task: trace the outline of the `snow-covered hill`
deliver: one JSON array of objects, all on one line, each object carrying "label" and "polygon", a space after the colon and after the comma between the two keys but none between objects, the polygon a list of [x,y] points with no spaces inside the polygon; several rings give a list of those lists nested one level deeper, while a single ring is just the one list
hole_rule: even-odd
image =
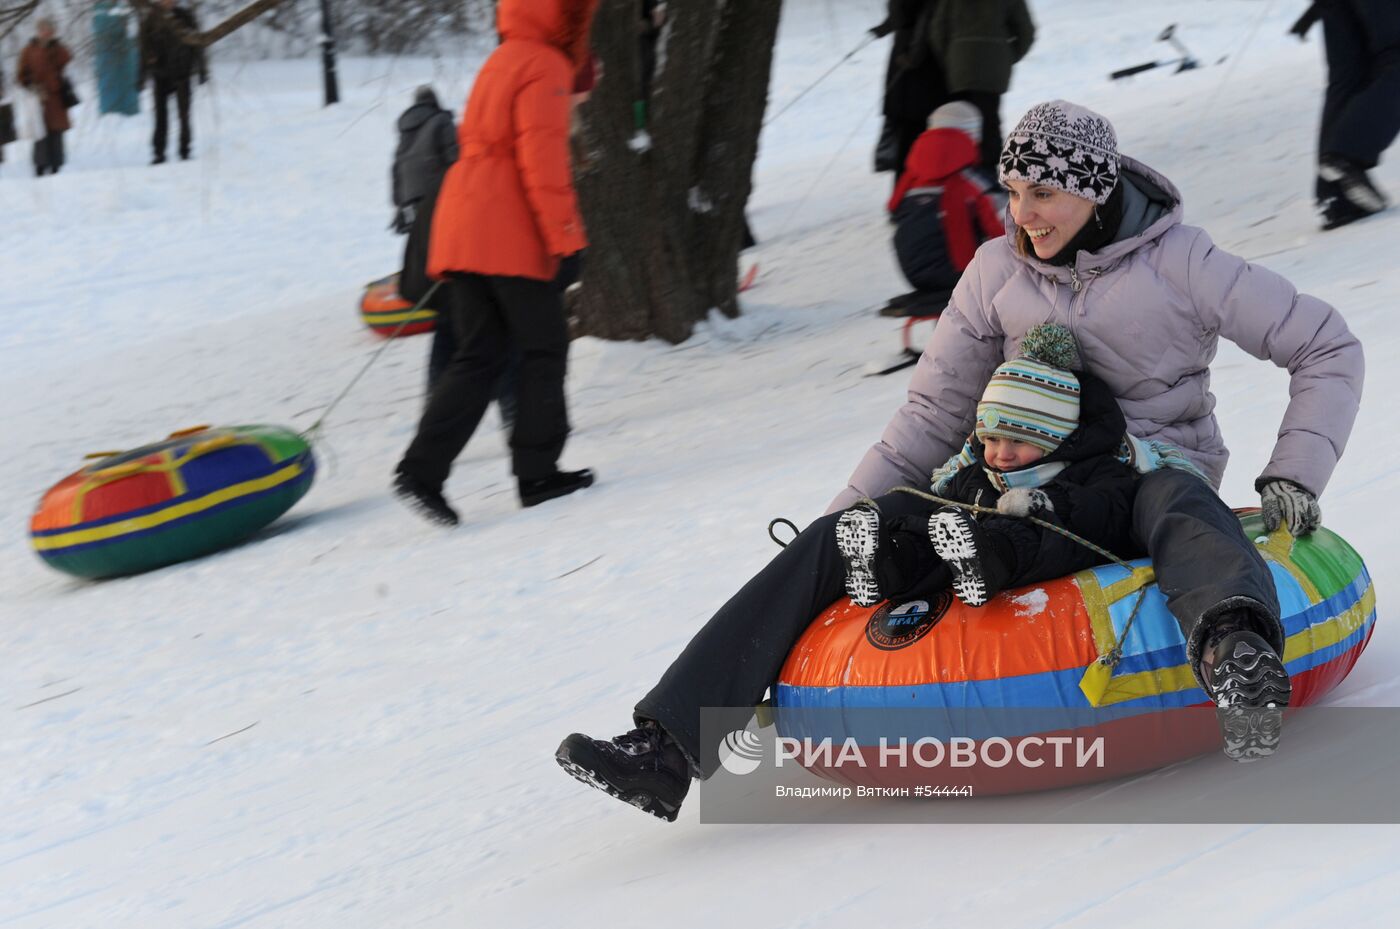
[{"label": "snow-covered hill", "polygon": [[[502,437],[490,419],[460,461],[448,490],[466,525],[452,533],[426,527],[389,499],[388,475],[420,411],[426,339],[393,343],[328,424],[318,484],[296,510],[252,543],[204,560],[125,580],[83,585],[46,570],[28,550],[25,521],[39,494],[91,450],[130,447],[196,423],[277,422],[305,428],[377,346],[355,315],[360,285],[395,266],[401,241],[386,232],[391,125],[417,83],[432,79],[445,100],[462,101],[480,53],[452,60],[346,61],[339,108],[319,108],[316,62],[217,63],[214,83],[198,97],[197,161],[147,168],[146,121],[80,114],[64,174],[36,182],[13,145],[1,170],[0,385],[10,449],[0,474],[0,927],[120,927],[699,926],[725,922],[768,927],[903,925],[995,926],[1382,925],[1400,895],[1400,831],[1392,827],[702,827],[693,808],[666,827],[564,777],[550,755],[570,730],[612,735],[699,623],[774,551],[763,530],[770,515],[817,516],[903,398],[902,377],[862,379],[861,364],[896,347],[898,326],[872,310],[901,287],[882,210],[889,178],[869,173],[887,43],[858,54],[766,131],[751,212],[763,273],[741,319],[705,325],[686,345],[575,343],[569,385],[574,432],[563,463],[599,471],[595,489],[534,510],[517,510]],[[1182,0],[1170,6],[1102,0],[1037,1],[1039,37],[1003,106],[1008,126],[1032,101],[1065,96],[1113,118],[1125,151],[1172,176],[1186,194],[1188,220],[1340,308],[1365,343],[1371,372],[1357,434],[1322,502],[1326,521],[1364,553],[1379,588],[1381,622],[1368,651],[1332,703],[1394,705],[1400,645],[1386,618],[1400,441],[1381,414],[1400,385],[1391,357],[1400,212],[1319,234],[1308,197],[1323,73],[1320,46],[1284,35],[1300,5],[1249,0]],[[1233,459],[1224,493],[1246,505],[1288,395],[1283,373],[1225,346],[1212,371]],[[787,102],[851,48],[884,11],[878,0],[788,0],[773,85],[773,103]],[[1205,68],[1108,83],[1109,70],[1168,54],[1153,38],[1170,19]],[[1400,195],[1395,157],[1375,177]]]}]

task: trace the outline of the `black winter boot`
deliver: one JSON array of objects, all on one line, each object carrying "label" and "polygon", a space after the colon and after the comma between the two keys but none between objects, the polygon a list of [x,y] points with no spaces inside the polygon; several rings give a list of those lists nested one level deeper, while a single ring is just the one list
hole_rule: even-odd
[{"label": "black winter boot", "polygon": [[432,523],[448,527],[456,527],[459,523],[459,517],[442,495],[441,491],[410,475],[400,472],[395,477],[393,487],[394,495]]},{"label": "black winter boot", "polygon": [[681,804],[689,791],[691,779],[689,762],[680,748],[660,726],[653,722],[644,722],[641,727],[607,741],[594,739],[579,733],[570,734],[560,745],[555,756],[561,767],[576,779],[655,816],[675,822]]},{"label": "black winter boot", "polygon": [[1344,158],[1334,155],[1325,155],[1320,159],[1318,174],[1323,181],[1336,184],[1343,197],[1358,209],[1368,214],[1382,211],[1387,205],[1387,198],[1374,184],[1364,170]]},{"label": "black winter boot", "polygon": [[1374,215],[1372,211],[1363,210],[1344,197],[1338,195],[1325,202],[1322,207],[1322,227],[1324,231],[1335,229]]},{"label": "black winter boot", "polygon": [[983,605],[1003,590],[1010,579],[1011,571],[1002,551],[993,542],[990,536],[967,511],[946,507],[929,517],[928,531],[933,547],[942,560],[952,570],[954,592],[965,605],[976,607]]},{"label": "black winter boot", "polygon": [[589,468],[576,471],[557,471],[543,478],[519,481],[518,485],[521,507],[530,507],[574,492],[591,486],[594,482],[594,474]]},{"label": "black winter boot", "polygon": [[1279,747],[1284,710],[1291,698],[1291,684],[1283,661],[1271,645],[1253,629],[1249,617],[1228,612],[1217,620],[1201,651],[1199,673],[1206,686],[1207,693],[1216,704],[1227,756],[1237,761],[1248,762],[1271,755]]}]

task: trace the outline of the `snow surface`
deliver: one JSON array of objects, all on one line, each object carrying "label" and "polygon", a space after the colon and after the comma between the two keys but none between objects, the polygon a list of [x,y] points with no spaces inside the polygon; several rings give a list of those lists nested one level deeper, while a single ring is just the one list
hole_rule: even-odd
[{"label": "snow surface", "polygon": [[[564,777],[550,755],[570,730],[610,736],[705,617],[774,552],[763,531],[769,516],[816,517],[901,401],[907,374],[862,379],[864,361],[898,347],[897,325],[871,310],[902,287],[881,209],[890,179],[869,173],[887,42],[873,43],[765,131],[752,214],[763,272],[739,319],[705,325],[684,345],[575,342],[569,388],[575,430],[563,463],[597,468],[601,483],[583,494],[526,512],[516,509],[502,438],[491,419],[465,453],[448,489],[466,524],[454,533],[427,527],[389,499],[387,479],[419,412],[427,339],[393,343],[328,424],[318,485],[294,511],[251,543],[213,557],[129,579],[90,585],[48,571],[27,549],[26,520],[37,497],[90,451],[135,446],[197,422],[310,424],[378,345],[356,320],[360,285],[397,265],[400,241],[385,231],[392,124],[418,82],[433,79],[445,101],[462,101],[480,50],[452,59],[343,62],[341,106],[321,109],[316,61],[215,65],[215,81],[196,98],[198,161],[147,168],[146,122],[79,113],[64,174],[33,181],[22,146],[9,146],[0,178],[4,280],[0,367],[7,436],[23,451],[0,461],[0,698],[0,927],[150,927],[765,926],[1180,926],[1202,918],[1235,926],[1383,925],[1400,898],[1400,831],[1392,827],[702,827],[693,805],[668,827]],[[1179,0],[1169,7],[1105,0],[1040,0],[1038,40],[1003,104],[1006,125],[1038,98],[1069,97],[1110,115],[1127,151],[1174,178],[1186,194],[1188,221],[1341,308],[1373,360],[1359,433],[1322,501],[1327,522],[1366,555],[1385,604],[1400,441],[1376,417],[1400,389],[1394,370],[1397,212],[1322,235],[1309,208],[1313,137],[1323,81],[1320,45],[1284,35],[1300,4],[1237,0]],[[1247,505],[1287,398],[1286,375],[1225,345],[1212,371],[1233,459],[1226,498]],[[788,0],[771,99],[782,105],[855,45],[883,13],[877,0]],[[1386,621],[1333,703],[1394,705],[1400,644]],[[1205,68],[1109,83],[1109,70],[1171,54],[1155,37],[1169,16]],[[1375,177],[1400,195],[1395,153]]]}]

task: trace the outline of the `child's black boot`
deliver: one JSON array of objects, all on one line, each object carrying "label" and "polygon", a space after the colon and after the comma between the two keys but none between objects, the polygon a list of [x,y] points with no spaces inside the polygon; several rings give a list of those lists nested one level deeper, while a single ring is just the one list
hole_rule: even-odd
[{"label": "child's black boot", "polygon": [[998,545],[990,534],[981,527],[969,512],[946,506],[932,515],[928,523],[928,534],[934,550],[953,573],[952,585],[955,593],[966,606],[982,606],[1007,586],[1012,573],[1005,545]]}]

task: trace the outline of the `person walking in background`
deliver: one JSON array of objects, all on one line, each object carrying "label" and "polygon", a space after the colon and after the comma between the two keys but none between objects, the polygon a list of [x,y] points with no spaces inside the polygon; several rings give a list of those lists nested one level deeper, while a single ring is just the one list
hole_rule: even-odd
[{"label": "person walking in background", "polygon": [[1400,133],[1400,3],[1395,0],[1315,0],[1290,31],[1302,40],[1316,21],[1322,21],[1328,76],[1319,135],[1319,155],[1315,194],[1325,229],[1333,229],[1385,209],[1388,200],[1367,174]]},{"label": "person walking in background", "polygon": [[396,211],[392,227],[398,234],[408,234],[398,289],[401,296],[416,303],[427,298],[425,305],[439,313],[427,367],[429,395],[454,353],[456,343],[446,300],[441,290],[429,297],[431,283],[427,276],[428,249],[435,204],[443,178],[459,154],[456,126],[450,112],[441,106],[432,87],[425,85],[417,89],[413,103],[397,120],[399,139],[391,171],[391,198]]},{"label": "person walking in background", "polygon": [[432,521],[450,527],[460,520],[441,492],[453,462],[477,428],[511,350],[521,353],[517,416],[510,443],[521,505],[529,507],[592,485],[592,471],[559,471],[558,461],[569,432],[564,389],[569,337],[558,279],[587,244],[572,179],[569,144],[573,88],[577,74],[589,57],[589,31],[598,0],[502,0],[496,14],[501,43],[478,72],[459,130],[460,158],[445,175],[431,229],[428,273],[444,280],[457,343],[455,353],[433,392],[413,440],[395,469],[394,494]]},{"label": "person walking in background", "polygon": [[33,158],[35,176],[58,173],[66,161],[63,134],[72,126],[67,111],[78,101],[64,72],[73,55],[57,37],[53,20],[46,18],[37,20],[35,37],[25,46],[20,57],[17,77],[19,85],[35,95],[41,111],[34,135]]},{"label": "person walking in background", "polygon": [[886,73],[883,106],[884,123],[875,154],[875,172],[893,171],[897,179],[903,173],[907,156],[916,139],[925,129],[930,113],[948,98],[941,62],[931,53],[927,38],[929,19],[940,0],[889,0],[886,19],[868,31],[878,39],[893,33],[892,47]]},{"label": "person walking in background", "polygon": [[950,100],[966,100],[978,108],[983,118],[980,148],[982,167],[991,175],[995,174],[1002,143],[999,109],[1001,96],[1008,90],[1014,64],[1025,56],[1034,42],[1035,27],[1025,0],[936,0],[929,17],[925,39],[941,64]]},{"label": "person walking in background", "polygon": [[201,85],[209,81],[204,47],[196,41],[200,30],[193,12],[175,4],[175,0],[159,0],[159,5],[142,18],[140,29],[140,65],[137,83],[138,92],[148,79],[153,80],[155,120],[153,138],[153,165],[165,163],[169,122],[169,99],[174,96],[180,125],[179,154],[182,161],[192,156],[192,132],[190,110],[192,97],[191,78],[197,74]]}]

